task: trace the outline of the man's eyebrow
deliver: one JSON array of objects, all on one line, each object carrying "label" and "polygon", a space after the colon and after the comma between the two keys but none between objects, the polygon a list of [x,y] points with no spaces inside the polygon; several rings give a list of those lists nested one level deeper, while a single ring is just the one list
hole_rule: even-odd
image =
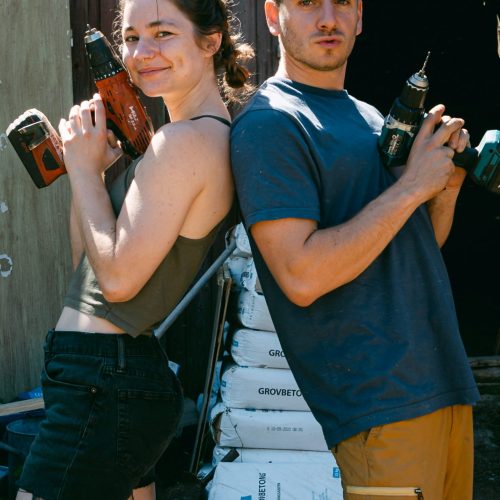
[{"label": "man's eyebrow", "polygon": [[[150,28],[158,27],[164,25],[177,27],[174,21],[166,19],[162,19],[164,20],[156,20],[151,22],[147,24],[147,27]],[[135,28],[133,26],[129,26],[124,29],[124,32],[133,31]]]}]

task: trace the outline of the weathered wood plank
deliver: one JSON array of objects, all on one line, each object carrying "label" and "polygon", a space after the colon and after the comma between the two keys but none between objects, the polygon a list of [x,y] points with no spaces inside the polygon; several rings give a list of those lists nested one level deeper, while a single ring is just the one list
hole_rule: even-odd
[{"label": "weathered wood plank", "polygon": [[267,25],[264,12],[264,0],[258,0],[256,1],[241,1],[236,3],[233,10],[235,17],[240,21],[235,23],[236,26],[240,25],[244,37],[244,41],[250,44],[254,49],[257,57],[248,65],[253,74],[253,80],[255,84],[260,84],[275,72],[278,62],[278,44],[277,39],[270,34]]},{"label": "weathered wood plank", "polygon": [[500,354],[495,356],[485,356],[469,357],[469,361],[470,365],[473,369],[485,368],[490,367],[496,367],[500,368]]},{"label": "weathered wood plank", "polygon": [[[67,179],[61,178],[48,188],[38,190],[32,182],[10,144],[3,138],[0,151],[0,293],[0,400],[8,401],[21,390],[26,390],[38,384],[42,362],[42,345],[47,329],[53,326],[59,314],[70,268],[70,256],[67,235],[68,204],[69,200]],[[2,68],[0,87],[0,131],[4,131],[12,120],[29,108],[36,108],[45,113],[53,124],[57,124],[61,116],[67,114],[72,101],[72,88],[69,5],[67,0],[0,0],[1,23],[0,40]]]},{"label": "weathered wood plank", "polygon": [[40,409],[44,408],[44,401],[42,397],[19,401],[0,405],[0,417],[8,416]]},{"label": "weathered wood plank", "polygon": [[255,4],[256,11],[255,15],[257,30],[257,43],[256,47],[257,59],[257,81],[259,84],[263,83],[266,79],[274,74],[277,68],[279,60],[278,43],[277,38],[271,35],[267,26],[264,10],[264,0],[258,0]]}]

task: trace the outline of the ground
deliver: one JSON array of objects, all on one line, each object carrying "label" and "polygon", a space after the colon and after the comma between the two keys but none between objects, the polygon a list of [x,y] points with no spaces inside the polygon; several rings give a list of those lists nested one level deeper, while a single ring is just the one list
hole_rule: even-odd
[{"label": "ground", "polygon": [[476,407],[474,415],[475,439],[475,455],[474,500],[496,500],[500,498],[500,394],[483,394],[480,401]]}]

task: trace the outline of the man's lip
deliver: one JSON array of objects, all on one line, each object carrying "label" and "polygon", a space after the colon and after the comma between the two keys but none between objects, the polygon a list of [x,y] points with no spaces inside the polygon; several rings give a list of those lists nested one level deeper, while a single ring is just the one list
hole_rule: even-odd
[{"label": "man's lip", "polygon": [[341,38],[339,37],[322,37],[316,40],[317,45],[318,44],[337,44],[341,42]]}]

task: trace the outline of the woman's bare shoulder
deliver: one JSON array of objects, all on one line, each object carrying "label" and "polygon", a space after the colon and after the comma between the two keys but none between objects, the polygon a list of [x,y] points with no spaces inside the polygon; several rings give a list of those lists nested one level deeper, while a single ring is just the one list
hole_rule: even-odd
[{"label": "woman's bare shoulder", "polygon": [[229,130],[222,129],[223,125],[214,131],[210,124],[191,121],[180,121],[173,123],[165,124],[156,131],[140,165],[137,171],[137,181],[140,182],[145,172],[157,178],[158,181],[169,181],[175,179],[179,182],[189,181],[190,189],[203,190],[209,181],[215,175],[225,176],[225,171],[229,172]]},{"label": "woman's bare shoulder", "polygon": [[[170,147],[173,142],[178,145],[192,145],[193,141],[197,143],[201,148],[209,148],[227,147],[229,143],[229,127],[219,122],[205,120],[205,121],[200,120],[194,121],[186,120],[173,123],[169,123],[164,125],[157,130],[153,139],[159,147],[166,146]],[[193,153],[197,153],[194,149]]]},{"label": "woman's bare shoulder", "polygon": [[180,169],[185,176],[195,174],[199,176],[203,173],[211,173],[229,168],[229,127],[216,122],[215,126],[207,120],[203,123],[199,121],[182,121],[166,124],[159,128],[154,135],[143,161],[144,165],[155,164],[170,172]]}]

